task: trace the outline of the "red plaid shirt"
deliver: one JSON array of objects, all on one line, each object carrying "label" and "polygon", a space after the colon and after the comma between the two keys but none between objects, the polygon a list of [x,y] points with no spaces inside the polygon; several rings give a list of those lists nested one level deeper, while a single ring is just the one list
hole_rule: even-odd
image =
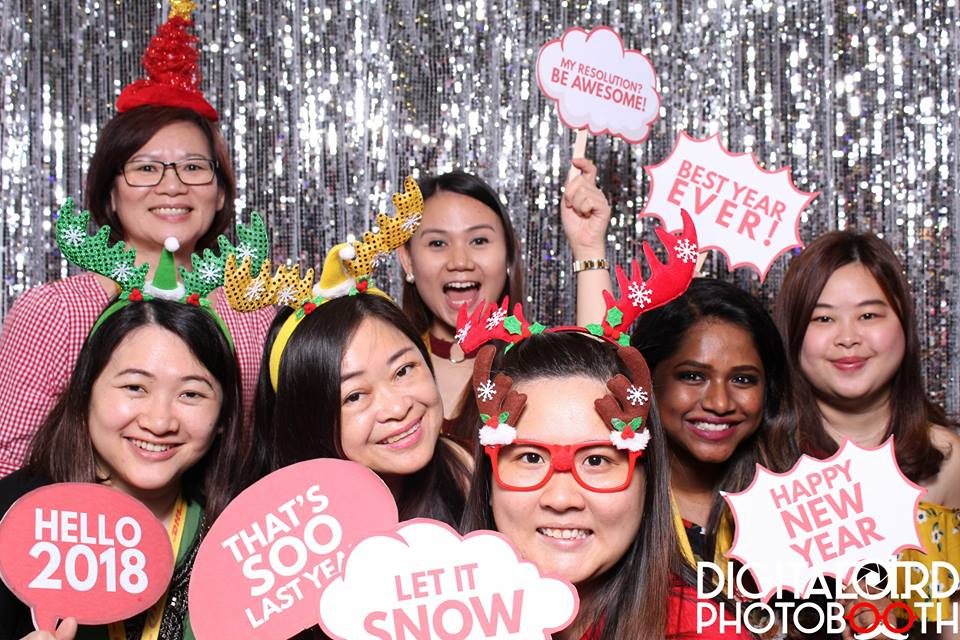
[{"label": "red plaid shirt", "polygon": [[[9,311],[0,334],[0,477],[21,467],[34,434],[67,384],[82,346],[94,323],[111,300],[93,273],[88,272],[36,287],[24,292]],[[243,388],[245,415],[249,415],[255,392],[265,338],[276,311],[270,308],[252,313],[239,313],[231,309],[222,290],[218,289],[209,296],[213,306],[231,332],[239,362]]]}]

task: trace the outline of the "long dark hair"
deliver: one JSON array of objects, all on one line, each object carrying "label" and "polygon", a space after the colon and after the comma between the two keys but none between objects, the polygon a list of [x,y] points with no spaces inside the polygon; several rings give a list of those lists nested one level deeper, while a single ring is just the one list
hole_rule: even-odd
[{"label": "long dark hair", "polygon": [[98,225],[109,225],[111,229],[111,241],[123,241],[124,231],[118,215],[111,205],[111,195],[117,176],[121,174],[124,163],[161,129],[168,125],[180,122],[192,123],[200,128],[206,139],[216,167],[217,183],[224,193],[224,205],[215,215],[210,227],[196,243],[196,251],[216,247],[216,238],[227,230],[235,218],[236,181],[229,154],[223,137],[217,126],[194,111],[186,108],[159,106],[141,106],[116,115],[101,130],[94,155],[91,159],[85,186],[85,205]]},{"label": "long dark hair", "polygon": [[[398,307],[386,298],[370,293],[333,299],[323,304],[303,319],[292,334],[284,350],[279,369],[278,388],[275,393],[269,374],[269,355],[276,334],[290,312],[279,313],[272,325],[262,363],[255,408],[254,465],[258,476],[300,461],[322,457],[346,459],[341,443],[340,394],[341,365],[345,348],[364,319],[375,318],[394,326],[413,342],[432,372],[429,355],[418,334]],[[468,472],[448,441],[441,437],[431,460],[422,470],[404,478],[400,495],[396,496],[401,519],[428,517],[456,525],[463,508],[464,483]]]},{"label": "long dark hair", "polygon": [[[425,201],[438,192],[450,192],[470,197],[491,209],[501,221],[504,231],[507,254],[507,279],[497,301],[509,294],[511,301],[523,301],[523,264],[520,254],[519,242],[509,216],[500,201],[495,191],[482,179],[472,174],[461,171],[455,171],[440,175],[421,178],[418,182],[419,187]],[[416,330],[421,335],[430,328],[434,315],[417,291],[416,284],[406,283],[403,284],[402,309],[412,321]]]},{"label": "long dark hair", "polygon": [[56,482],[99,482],[94,451],[89,433],[88,418],[93,385],[109,362],[115,350],[132,331],[145,326],[158,326],[178,336],[197,359],[220,384],[223,398],[212,444],[206,454],[182,476],[181,483],[184,496],[204,504],[207,523],[212,523],[237,491],[240,471],[244,456],[241,409],[240,375],[235,355],[227,339],[211,315],[198,307],[170,301],[152,300],[129,304],[109,316],[84,343],[69,382],[53,408],[40,426],[32,445],[28,466],[31,470]]},{"label": "long dark hair", "polygon": [[777,299],[776,319],[785,341],[792,379],[791,405],[796,414],[801,450],[812,455],[827,457],[837,451],[838,445],[825,430],[812,386],[800,369],[800,354],[813,311],[827,281],[836,270],[848,264],[859,263],[869,271],[891,304],[901,324],[905,339],[904,356],[891,381],[890,420],[883,439],[894,434],[896,459],[903,473],[916,483],[937,475],[945,456],[930,440],[930,424],[951,425],[942,408],[931,402],[926,394],[922,376],[920,348],[913,303],[900,261],[886,243],[872,234],[846,230],[826,233],[809,244],[802,253],[791,261]]},{"label": "long dark hair", "polygon": [[[643,515],[638,533],[622,558],[609,571],[591,581],[588,601],[582,600],[578,618],[602,621],[594,640],[619,640],[625,638],[662,638],[667,620],[666,597],[675,579],[693,585],[692,569],[682,558],[674,528],[669,496],[669,474],[663,431],[654,405],[646,422],[652,436],[643,456],[637,464],[645,482],[644,503],[636,505]],[[560,332],[535,335],[523,340],[506,353],[498,356],[491,373],[504,372],[517,382],[548,378],[587,377],[606,382],[619,372],[629,377],[629,372],[617,356],[614,346],[583,334]],[[496,529],[491,505],[492,489],[492,468],[489,459],[478,449],[477,462],[461,528],[464,533],[480,529]]]},{"label": "long dark hair", "polygon": [[764,391],[762,419],[756,430],[740,444],[723,466],[706,527],[706,549],[713,550],[720,519],[726,507],[720,491],[738,492],[747,488],[753,480],[757,463],[779,473],[789,470],[799,457],[792,424],[781,412],[782,399],[787,389],[787,376],[783,343],[774,322],[756,298],[732,284],[708,278],[696,278],[682,296],[667,304],[642,315],[633,328],[633,344],[641,351],[654,375],[654,394],[657,390],[657,367],[677,352],[689,330],[698,323],[707,320],[718,320],[741,328],[750,335],[763,367]]}]

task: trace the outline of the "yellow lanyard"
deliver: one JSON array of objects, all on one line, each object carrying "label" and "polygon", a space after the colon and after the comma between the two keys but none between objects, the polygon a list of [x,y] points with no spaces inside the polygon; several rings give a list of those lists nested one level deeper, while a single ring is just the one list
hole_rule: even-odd
[{"label": "yellow lanyard", "polygon": [[[181,494],[177,500],[168,530],[168,534],[172,544],[175,563],[183,534],[187,508],[186,503]],[[140,640],[158,640],[161,621],[167,598],[166,592],[163,597],[153,606],[146,613],[145,625]],[[112,623],[108,626],[109,640],[126,640],[124,621]]]}]

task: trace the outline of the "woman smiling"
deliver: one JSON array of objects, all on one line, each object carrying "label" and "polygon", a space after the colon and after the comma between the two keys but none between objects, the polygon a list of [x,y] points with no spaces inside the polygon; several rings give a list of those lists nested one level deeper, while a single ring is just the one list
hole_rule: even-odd
[{"label": "woman smiling", "polygon": [[[217,237],[233,223],[237,183],[224,139],[216,123],[219,115],[200,93],[195,37],[187,32],[192,3],[173,0],[170,17],[152,41],[143,59],[152,76],[126,86],[118,99],[118,112],[102,129],[85,179],[85,206],[98,226],[110,225],[111,241],[124,241],[154,273],[167,238],[177,239],[176,262],[190,270],[190,254],[216,246]],[[63,392],[84,341],[98,317],[118,293],[115,281],[93,273],[83,273],[24,291],[6,317],[0,341],[0,477],[20,467],[35,431]],[[229,329],[236,346],[247,406],[252,403],[264,337],[273,317],[273,308],[242,316],[231,309],[221,290],[215,291],[209,300]],[[51,313],[51,309],[70,309],[70,313]],[[172,46],[178,55],[168,55]]]},{"label": "woman smiling", "polygon": [[665,440],[650,391],[649,372],[642,356],[631,347],[618,348],[583,333],[545,332],[522,339],[494,360],[493,347],[484,347],[476,359],[473,384],[484,422],[479,435],[484,454],[476,468],[461,528],[464,532],[495,528],[509,538],[524,559],[533,562],[543,572],[567,579],[577,587],[581,609],[571,626],[553,636],[561,640],[601,640],[695,636],[700,638],[749,637],[722,631],[718,623],[697,624],[697,612],[703,607],[715,609],[715,603],[697,599],[693,569],[683,558],[672,520]]},{"label": "woman smiling", "polygon": [[[239,378],[231,345],[211,315],[195,306],[161,300],[132,303],[111,314],[85,342],[67,388],[37,433],[27,467],[0,480],[0,513],[5,513],[14,501],[29,490],[53,482],[94,482],[109,485],[143,502],[165,526],[175,520],[184,522],[180,545],[174,549],[176,564],[168,593],[155,609],[166,638],[193,638],[186,609],[186,592],[194,558],[204,531],[234,495],[243,461]],[[32,628],[31,610],[0,585],[0,639],[19,638]],[[117,630],[106,627],[81,628],[82,637],[112,638]],[[122,634],[124,625],[143,631],[151,625],[145,613],[117,625]]]},{"label": "woman smiling", "polygon": [[[905,476],[928,491],[919,505],[916,524],[927,553],[908,551],[901,557],[932,567],[933,561],[944,561],[960,572],[960,438],[941,408],[931,402],[925,392],[921,370],[921,343],[916,332],[915,310],[901,264],[887,244],[872,234],[838,230],[819,237],[791,262],[778,297],[777,318],[785,340],[793,378],[791,401],[798,418],[799,442],[804,452],[823,459],[833,454],[846,439],[865,447],[877,447],[892,436],[897,463]],[[935,606],[917,607],[917,615],[932,619],[949,619],[951,603],[943,598],[934,598],[928,593],[916,601],[932,601]]]},{"label": "woman smiling", "polygon": [[681,297],[642,316],[633,328],[633,344],[642,352],[652,368],[654,390],[659,400],[661,420],[668,437],[672,491],[686,530],[691,558],[720,559],[732,542],[732,524],[720,491],[739,492],[749,487],[758,463],[776,472],[788,471],[798,458],[790,427],[780,416],[781,399],[786,387],[785,357],[780,336],[770,316],[755,298],[730,283],[697,277]]}]

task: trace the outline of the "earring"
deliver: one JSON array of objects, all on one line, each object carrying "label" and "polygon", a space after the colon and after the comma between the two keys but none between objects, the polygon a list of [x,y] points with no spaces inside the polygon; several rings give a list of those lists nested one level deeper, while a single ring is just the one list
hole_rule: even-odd
[{"label": "earring", "polygon": [[413,284],[415,280],[415,276],[411,271],[410,273],[406,273],[405,277],[405,281],[408,283]]},{"label": "earring", "polygon": [[512,268],[508,267],[506,269],[506,275],[509,277],[511,274],[511,269]]}]

